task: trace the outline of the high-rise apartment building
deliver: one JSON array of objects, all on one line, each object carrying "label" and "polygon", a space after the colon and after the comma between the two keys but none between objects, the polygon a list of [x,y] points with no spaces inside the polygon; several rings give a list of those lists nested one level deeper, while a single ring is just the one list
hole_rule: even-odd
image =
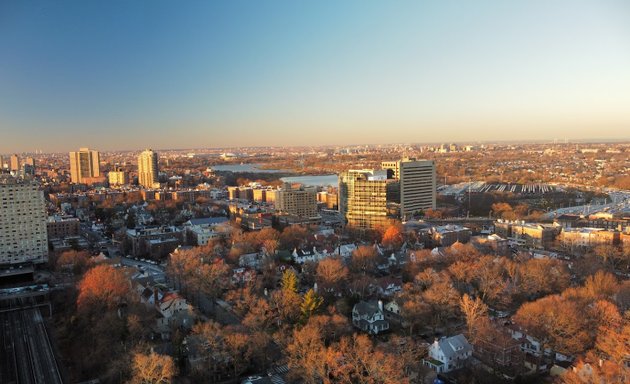
[{"label": "high-rise apartment building", "polygon": [[290,215],[305,218],[313,218],[318,217],[317,208],[317,193],[314,187],[306,188],[302,187],[298,189],[293,189],[289,183],[285,183],[282,189],[275,192],[275,208],[278,213]]},{"label": "high-rise apartment building", "polygon": [[16,154],[14,154],[10,156],[10,163],[9,170],[14,172],[18,172],[20,169],[20,160],[18,155]]},{"label": "high-rise apartment building", "polygon": [[70,167],[71,179],[73,183],[89,183],[92,179],[101,177],[100,170],[100,155],[98,151],[87,149],[89,148],[80,148],[80,150],[76,152],[69,152],[70,160]]},{"label": "high-rise apartment building", "polygon": [[43,193],[35,183],[22,182],[10,177],[0,179],[0,264],[5,265],[25,263],[42,263],[47,261],[48,257],[47,230],[47,219],[45,202]]},{"label": "high-rise apartment building", "polygon": [[387,225],[391,219],[388,209],[388,200],[391,200],[392,191],[397,188],[395,179],[387,177],[386,171],[363,170],[350,170],[339,174],[339,210],[346,218],[349,226],[362,229],[372,229]]},{"label": "high-rise apartment building", "polygon": [[125,185],[129,183],[128,174],[121,168],[117,168],[113,171],[110,171],[108,174],[109,184],[112,186],[116,186]]},{"label": "high-rise apartment building", "polygon": [[419,160],[406,158],[400,161],[394,161],[382,162],[381,166],[383,169],[392,171],[394,178],[399,180],[400,186],[400,209],[401,217],[405,219],[418,212],[424,210],[436,208],[436,182],[435,163],[431,160]]},{"label": "high-rise apartment building", "polygon": [[34,176],[36,172],[35,161],[33,157],[27,157],[22,165],[24,175],[29,175]]},{"label": "high-rise apartment building", "polygon": [[146,188],[150,188],[159,187],[158,178],[158,154],[150,149],[147,149],[140,154],[138,158],[138,181],[140,185]]}]

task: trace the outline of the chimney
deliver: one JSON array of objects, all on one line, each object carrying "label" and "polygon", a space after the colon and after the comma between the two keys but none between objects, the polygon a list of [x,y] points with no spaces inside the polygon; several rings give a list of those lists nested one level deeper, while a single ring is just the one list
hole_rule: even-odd
[{"label": "chimney", "polygon": [[381,312],[383,311],[383,304],[382,300],[378,300],[378,307]]}]

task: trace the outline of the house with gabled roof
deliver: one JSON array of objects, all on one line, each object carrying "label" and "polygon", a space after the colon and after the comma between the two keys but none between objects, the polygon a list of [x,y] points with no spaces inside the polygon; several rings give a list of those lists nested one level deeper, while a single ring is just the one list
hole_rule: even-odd
[{"label": "house with gabled roof", "polygon": [[459,334],[454,336],[446,338],[436,339],[434,343],[429,347],[428,353],[428,357],[423,360],[423,364],[433,369],[438,373],[443,373],[464,367],[465,363],[472,355],[473,348],[462,334]]},{"label": "house with gabled roof", "polygon": [[389,321],[385,319],[382,301],[362,301],[354,305],[352,312],[352,322],[354,326],[370,334],[377,334],[389,329]]}]

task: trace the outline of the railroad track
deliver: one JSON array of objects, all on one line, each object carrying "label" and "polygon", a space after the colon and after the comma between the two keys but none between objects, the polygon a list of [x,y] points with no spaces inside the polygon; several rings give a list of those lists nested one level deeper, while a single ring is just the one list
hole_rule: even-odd
[{"label": "railroad track", "polygon": [[0,382],[10,384],[59,384],[63,383],[44,322],[39,309],[31,308],[27,309],[0,314],[0,324],[2,328],[0,345],[3,349],[0,370]]}]

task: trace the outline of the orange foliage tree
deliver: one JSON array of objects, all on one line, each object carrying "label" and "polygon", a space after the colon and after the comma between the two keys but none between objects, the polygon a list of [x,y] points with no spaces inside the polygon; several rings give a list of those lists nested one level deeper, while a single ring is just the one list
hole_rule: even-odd
[{"label": "orange foliage tree", "polygon": [[77,301],[79,309],[84,309],[93,305],[104,306],[110,309],[118,305],[130,292],[130,282],[122,271],[109,265],[98,265],[87,272],[84,276],[79,285],[79,293]]}]

